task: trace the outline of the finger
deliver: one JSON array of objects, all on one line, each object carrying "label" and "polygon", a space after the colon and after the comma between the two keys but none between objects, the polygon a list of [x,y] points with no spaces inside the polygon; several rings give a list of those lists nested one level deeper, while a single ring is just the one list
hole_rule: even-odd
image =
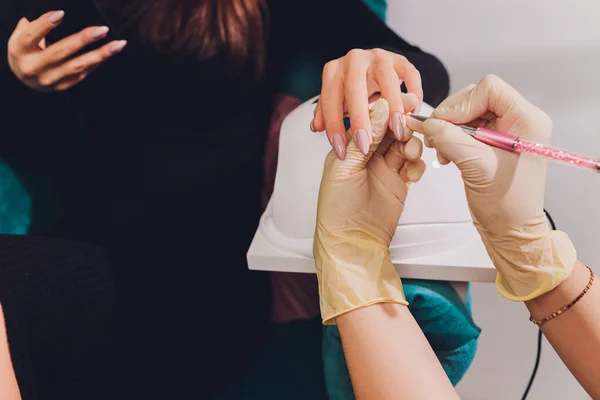
[{"label": "finger", "polygon": [[497,117],[501,117],[512,109],[528,108],[527,105],[531,106],[513,87],[494,75],[488,75],[470,90],[461,95],[453,97],[451,100],[445,101],[433,112],[432,116],[457,124],[461,124],[468,123],[491,112]]},{"label": "finger", "polygon": [[24,17],[19,20],[19,21],[13,32],[13,34],[17,34],[22,30],[30,23],[28,19]]},{"label": "finger", "polygon": [[442,109],[452,105],[459,101],[468,93],[472,91],[476,84],[470,84],[466,86],[451,94],[439,104],[436,108]]},{"label": "finger", "polygon": [[52,11],[44,14],[40,17],[26,25],[23,24],[21,28],[17,32],[17,41],[22,51],[27,52],[27,51],[38,50],[40,41],[47,36],[49,32],[60,24],[64,16],[64,11],[60,10],[58,11]]},{"label": "finger", "polygon": [[54,86],[54,90],[57,91],[64,91],[68,89],[69,89],[82,81],[88,76],[91,71],[87,71],[77,75],[68,77],[59,82]]},{"label": "finger", "polygon": [[406,57],[393,53],[394,67],[399,78],[404,81],[408,92],[413,93],[416,95],[419,101],[419,107],[423,100],[423,95],[422,82],[420,73],[414,65],[408,61]]},{"label": "finger", "polygon": [[[376,152],[383,156],[388,149],[390,145],[396,140],[394,132],[390,129],[380,144],[377,148]],[[417,106],[418,102],[416,95],[409,93],[402,93],[403,104],[406,110],[412,111]],[[412,135],[413,131],[406,127],[405,126],[409,139]]]},{"label": "finger", "polygon": [[30,22],[25,18],[21,18],[17,24],[7,43],[7,47],[9,59],[12,58],[21,56],[26,52],[26,48],[23,45],[21,38],[21,32],[28,26]]},{"label": "finger", "polygon": [[423,138],[424,146],[428,148],[432,148],[433,147],[429,141],[428,137],[427,136],[423,136]]},{"label": "finger", "polygon": [[491,120],[495,118],[496,118],[496,116],[493,112],[489,111],[486,112],[486,113],[479,117],[479,119],[484,120],[489,122]]},{"label": "finger", "polygon": [[405,110],[405,112],[413,112],[417,107],[420,103],[418,98],[417,97],[414,93],[402,93],[402,98],[403,106]]},{"label": "finger", "polygon": [[405,162],[414,162],[421,158],[423,148],[423,144],[417,137],[411,137],[406,143],[395,141],[384,155],[384,159],[391,169],[397,172],[404,166]]},{"label": "finger", "polygon": [[372,143],[371,147],[367,153],[379,146],[387,135],[389,131],[388,125],[389,117],[389,103],[384,99],[382,98],[374,102],[369,112],[369,119],[372,131]]},{"label": "finger", "polygon": [[313,113],[313,118],[310,123],[310,130],[313,132],[319,132],[323,131],[325,126],[324,123],[322,116],[321,109],[321,105],[320,98],[319,98],[316,106]]},{"label": "finger", "polygon": [[50,69],[41,76],[39,83],[45,87],[51,87],[58,84],[63,79],[74,76],[78,76],[95,68],[112,56],[119,53],[127,43],[126,41],[114,41],[97,49],[84,54],[66,62],[55,68]]},{"label": "finger", "polygon": [[491,121],[481,117],[480,117],[464,125],[472,127],[476,128],[483,127],[484,127]]},{"label": "finger", "polygon": [[[321,107],[320,110],[324,122],[325,128],[330,144],[334,149],[338,157],[344,161],[346,154],[346,141],[342,107],[343,99],[343,87],[344,89],[343,77],[339,68],[339,61],[335,60],[326,64],[323,70],[322,85],[322,89],[319,101]],[[315,121],[314,125],[319,121]]]},{"label": "finger", "polygon": [[407,162],[404,166],[400,171],[400,175],[402,179],[406,182],[416,183],[421,179],[423,175],[426,170],[426,166],[425,162],[421,159],[414,162]]},{"label": "finger", "polygon": [[422,123],[412,118],[408,118],[407,122],[414,130],[421,133],[428,138],[429,144],[433,146],[439,154],[443,156],[457,165],[469,159],[480,158],[485,150],[488,146],[478,141],[469,135],[463,132],[461,128],[451,123],[439,119],[431,118]]},{"label": "finger", "polygon": [[44,64],[51,65],[63,61],[81,50],[85,47],[103,38],[107,35],[109,28],[105,26],[98,26],[86,28],[77,33],[71,35],[53,44],[43,51],[40,58]]},{"label": "finger", "polygon": [[[416,132],[423,133],[423,127],[422,129],[423,122],[415,118],[409,118],[411,117],[407,118],[407,127],[410,129],[414,132]],[[427,139],[426,135],[424,139]]]},{"label": "finger", "polygon": [[368,155],[372,139],[371,125],[369,116],[369,112],[367,80],[367,72],[370,60],[364,56],[364,50],[352,50],[346,57],[347,67],[344,71],[344,98],[347,104],[354,141],[360,150],[364,155]]},{"label": "finger", "polygon": [[374,103],[369,114],[373,132],[373,141],[366,155],[364,153],[353,140],[348,144],[347,153],[347,161],[352,161],[351,165],[355,168],[359,170],[364,168],[377,147],[381,144],[389,130],[388,126],[389,114],[389,107],[387,102],[385,99],[381,98]]},{"label": "finger", "polygon": [[397,140],[404,141],[408,140],[404,133],[405,121],[404,114],[405,110],[402,99],[401,92],[401,82],[397,75],[391,60],[379,60],[373,68],[374,70],[372,73],[374,79],[380,89],[381,95],[388,101],[390,109],[390,127],[394,133]]},{"label": "finger", "polygon": [[395,142],[396,142],[395,135],[391,130],[388,130],[382,141],[379,145],[376,150],[376,154],[377,153],[383,156],[388,150],[391,145]]},{"label": "finger", "polygon": [[442,165],[448,165],[451,161],[442,155],[438,152],[436,152],[437,159],[439,164]]}]

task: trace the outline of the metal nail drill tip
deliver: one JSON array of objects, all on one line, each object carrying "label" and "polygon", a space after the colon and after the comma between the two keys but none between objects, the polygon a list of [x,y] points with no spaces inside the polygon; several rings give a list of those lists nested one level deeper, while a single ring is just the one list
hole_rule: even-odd
[{"label": "metal nail drill tip", "polygon": [[405,113],[405,115],[406,115],[413,118],[423,122],[427,120],[429,117],[419,115],[410,113]]},{"label": "metal nail drill tip", "polygon": [[[469,127],[471,126],[462,125],[458,125],[461,129],[472,136],[475,136],[477,133],[477,128]],[[404,114],[408,116],[423,122],[429,119],[430,117],[414,114],[410,113],[406,113]]]}]

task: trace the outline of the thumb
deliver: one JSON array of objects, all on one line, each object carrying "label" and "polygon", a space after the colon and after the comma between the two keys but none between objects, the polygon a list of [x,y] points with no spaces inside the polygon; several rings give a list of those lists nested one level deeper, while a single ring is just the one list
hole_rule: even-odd
[{"label": "thumb", "polygon": [[29,20],[26,18],[24,17],[20,19],[17,25],[14,30],[16,32],[20,31],[22,29],[29,24]]},{"label": "thumb", "polygon": [[368,155],[364,155],[353,140],[348,144],[348,153],[347,158],[349,157],[354,160],[359,161],[362,167],[367,163],[374,151],[379,145],[385,137],[388,130],[389,112],[389,107],[388,103],[385,99],[381,98],[374,102],[370,110],[370,117],[372,138]]},{"label": "thumb", "polygon": [[389,123],[388,125],[390,111],[388,102],[385,99],[381,98],[374,102],[370,110],[370,116],[372,135],[371,152],[379,146],[389,129]]},{"label": "thumb", "polygon": [[467,160],[480,157],[487,149],[486,145],[478,141],[465,132],[458,126],[443,120],[430,118],[423,123],[420,130],[431,146],[435,148],[437,152],[449,160],[458,165]]}]

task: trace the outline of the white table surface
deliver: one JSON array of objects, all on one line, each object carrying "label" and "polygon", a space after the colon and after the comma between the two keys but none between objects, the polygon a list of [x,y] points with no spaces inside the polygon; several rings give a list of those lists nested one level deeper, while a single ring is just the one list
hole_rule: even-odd
[{"label": "white table surface", "polygon": [[[404,278],[439,280],[462,282],[495,282],[496,271],[479,239],[476,238],[460,247],[444,252],[425,257],[395,261],[394,264],[400,276]],[[307,273],[316,273],[313,258],[286,252],[272,245],[264,236],[260,228],[256,233],[247,254],[249,269],[255,270]]]}]

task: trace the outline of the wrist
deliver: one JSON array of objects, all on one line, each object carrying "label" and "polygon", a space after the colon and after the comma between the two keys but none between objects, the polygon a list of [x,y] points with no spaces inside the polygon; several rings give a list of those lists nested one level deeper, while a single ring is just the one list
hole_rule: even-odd
[{"label": "wrist", "polygon": [[573,269],[567,278],[550,291],[530,300],[526,301],[525,304],[533,318],[537,320],[540,320],[555,311],[559,309],[577,297],[587,285],[590,279],[590,272],[588,268],[578,260]]},{"label": "wrist", "polygon": [[570,239],[563,231],[551,231],[548,235],[537,238],[525,239],[499,240],[482,235],[482,239],[493,263],[498,271],[496,282],[496,288],[503,297],[513,301],[528,301],[549,292],[566,279],[571,273],[577,261],[577,253]]},{"label": "wrist", "polygon": [[373,304],[387,302],[407,305],[401,281],[395,269],[391,260],[388,247],[369,240],[357,239],[337,239],[332,241],[328,238],[323,243],[322,238],[316,237],[314,244],[314,252],[319,288],[321,315],[325,324],[335,324],[335,318],[340,315]]}]

